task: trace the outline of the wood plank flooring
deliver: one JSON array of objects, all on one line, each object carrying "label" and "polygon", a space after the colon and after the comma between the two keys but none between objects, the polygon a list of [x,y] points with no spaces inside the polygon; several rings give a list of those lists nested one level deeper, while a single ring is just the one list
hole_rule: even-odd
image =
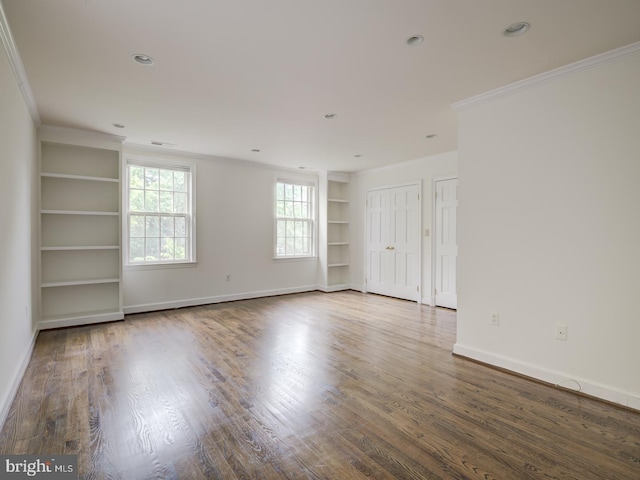
[{"label": "wood plank flooring", "polygon": [[509,479],[640,479],[640,415],[473,363],[450,354],[455,338],[455,312],[384,297],[351,292],[301,294],[128,316],[124,322],[40,332],[33,356],[0,436],[0,454],[78,454],[81,479]]}]

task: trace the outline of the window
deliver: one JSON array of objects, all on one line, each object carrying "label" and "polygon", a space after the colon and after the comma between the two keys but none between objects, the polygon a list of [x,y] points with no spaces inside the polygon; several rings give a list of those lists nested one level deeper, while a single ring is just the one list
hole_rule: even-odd
[{"label": "window", "polygon": [[276,187],[276,258],[313,256],[315,252],[314,200],[314,186],[307,184],[278,181]]},{"label": "window", "polygon": [[126,265],[138,265],[172,263],[189,263],[195,261],[194,246],[193,201],[193,166],[155,164],[129,160],[126,175],[127,181],[126,196],[127,214],[126,237]]}]

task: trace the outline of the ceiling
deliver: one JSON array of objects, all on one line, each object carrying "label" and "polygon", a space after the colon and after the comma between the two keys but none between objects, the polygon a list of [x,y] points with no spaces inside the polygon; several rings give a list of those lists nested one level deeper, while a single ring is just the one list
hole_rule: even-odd
[{"label": "ceiling", "polygon": [[[131,0],[1,0],[43,123],[124,135],[127,143],[149,145],[153,140],[176,145],[162,148],[266,163],[280,166],[341,171],[358,171],[457,149],[456,115],[450,104],[503,85],[640,40],[640,0]],[[532,25],[525,35],[508,38],[501,33],[508,25],[522,20]],[[133,53],[153,56],[155,66],[140,66],[132,60]],[[423,35],[422,45],[406,45],[411,35]]]}]

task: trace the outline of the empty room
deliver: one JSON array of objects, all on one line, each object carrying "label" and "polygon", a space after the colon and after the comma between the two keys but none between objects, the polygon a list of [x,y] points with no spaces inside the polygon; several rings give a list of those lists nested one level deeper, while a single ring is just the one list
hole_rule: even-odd
[{"label": "empty room", "polygon": [[0,478],[115,479],[640,479],[640,75],[640,1],[633,0],[0,0],[0,324]]}]

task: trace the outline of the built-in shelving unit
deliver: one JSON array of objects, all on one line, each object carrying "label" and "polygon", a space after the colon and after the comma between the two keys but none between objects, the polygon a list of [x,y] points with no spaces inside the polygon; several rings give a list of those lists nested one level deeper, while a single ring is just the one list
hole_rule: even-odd
[{"label": "built-in shelving unit", "polygon": [[121,169],[121,137],[104,136],[83,132],[43,127],[40,133],[40,262],[39,266],[41,318],[39,328],[44,329],[123,319],[121,284],[121,237],[120,233],[121,197],[120,183]]},{"label": "built-in shelving unit", "polygon": [[348,176],[343,175],[329,174],[327,180],[327,290],[332,291],[348,289],[350,284],[349,273],[349,189]]}]

